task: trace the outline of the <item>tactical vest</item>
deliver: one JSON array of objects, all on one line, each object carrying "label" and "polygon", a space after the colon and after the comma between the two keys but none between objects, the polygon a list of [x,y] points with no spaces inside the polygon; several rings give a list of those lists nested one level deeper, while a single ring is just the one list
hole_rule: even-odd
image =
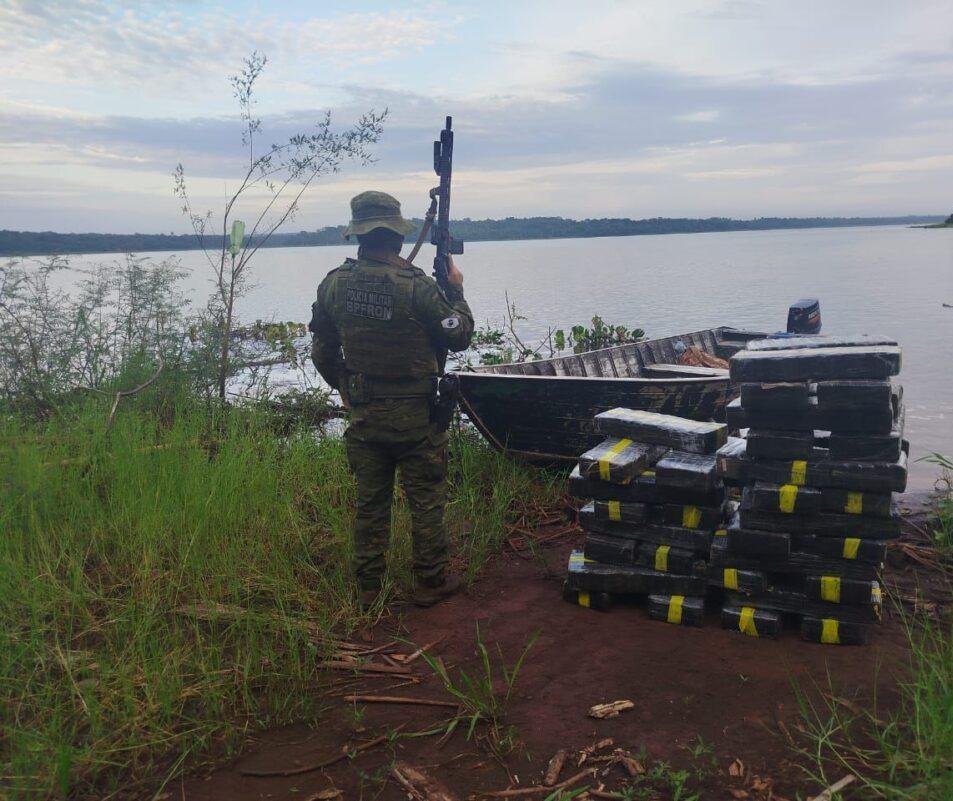
[{"label": "tactical vest", "polygon": [[395,260],[391,263],[362,258],[356,261],[349,259],[336,271],[326,307],[334,322],[342,342],[346,370],[349,375],[363,376],[373,397],[381,397],[431,393],[438,370],[438,354],[423,324],[415,316],[413,301],[418,269]]}]

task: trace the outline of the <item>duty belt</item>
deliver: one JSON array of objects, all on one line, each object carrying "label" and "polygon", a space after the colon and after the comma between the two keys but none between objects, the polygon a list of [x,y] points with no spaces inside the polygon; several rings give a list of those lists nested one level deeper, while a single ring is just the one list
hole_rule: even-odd
[{"label": "duty belt", "polygon": [[370,376],[360,373],[352,373],[346,377],[346,393],[350,402],[358,404],[367,403],[377,400],[405,398],[425,398],[432,399],[436,396],[437,380],[436,376],[413,379],[393,379]]}]

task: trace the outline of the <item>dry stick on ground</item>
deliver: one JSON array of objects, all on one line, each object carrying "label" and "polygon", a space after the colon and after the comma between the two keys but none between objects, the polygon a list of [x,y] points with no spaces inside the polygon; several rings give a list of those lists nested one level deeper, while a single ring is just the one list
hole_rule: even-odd
[{"label": "dry stick on ground", "polygon": [[402,704],[457,708],[459,704],[451,702],[418,698],[399,696],[367,695],[345,695],[344,700],[350,702],[375,703]]},{"label": "dry stick on ground", "polygon": [[395,658],[399,658],[405,666],[414,661],[424,653],[428,651],[443,641],[447,635],[443,635],[432,642],[420,647],[411,654],[406,656],[400,655],[395,655]]},{"label": "dry stick on ground", "polygon": [[351,662],[343,660],[329,660],[319,663],[319,666],[328,669],[373,673],[390,674],[405,676],[413,675],[410,670],[402,666],[395,666],[384,664]]},{"label": "dry stick on ground", "polygon": [[509,798],[540,793],[550,793],[557,790],[565,788],[587,777],[592,777],[597,773],[598,769],[594,767],[584,769],[563,782],[550,786],[544,785],[540,785],[523,788],[515,788],[487,793],[484,794],[491,797]]},{"label": "dry stick on ground", "polygon": [[852,774],[848,774],[816,796],[808,800],[811,801],[831,801],[835,793],[842,791],[856,780],[856,776]]},{"label": "dry stick on ground", "polygon": [[404,723],[391,732],[380,736],[359,745],[352,749],[343,745],[340,753],[332,757],[327,758],[319,762],[292,768],[274,770],[247,768],[240,768],[239,773],[246,776],[261,777],[284,777],[308,773],[328,767],[352,756],[362,753],[386,742],[398,731],[403,728]]}]

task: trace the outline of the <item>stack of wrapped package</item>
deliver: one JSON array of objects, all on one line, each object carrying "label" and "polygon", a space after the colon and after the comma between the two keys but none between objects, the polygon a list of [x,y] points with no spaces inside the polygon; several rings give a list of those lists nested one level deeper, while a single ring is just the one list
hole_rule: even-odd
[{"label": "stack of wrapped package", "polygon": [[747,430],[746,438],[732,438],[717,454],[718,472],[726,484],[741,487],[740,505],[726,528],[712,541],[711,569],[732,570],[747,587],[727,592],[722,614],[723,625],[756,636],[774,636],[781,630],[783,615],[799,617],[802,637],[815,642],[850,644],[867,643],[872,626],[880,620],[881,588],[877,580],[889,540],[900,535],[900,521],[891,493],[905,490],[907,469],[902,388],[890,380],[900,371],[901,351],[893,341],[869,337],[841,338],[809,337],[769,339],[753,342],[731,359],[731,379],[740,385],[741,397],[728,405],[728,425]]},{"label": "stack of wrapped package", "polygon": [[580,523],[586,531],[584,550],[571,555],[564,593],[566,599],[584,606],[606,610],[615,596],[648,596],[649,616],[677,624],[700,625],[704,618],[704,598],[707,580],[707,559],[714,531],[724,524],[724,488],[716,473],[715,452],[728,440],[726,424],[702,422],[651,412],[619,408],[595,416],[597,430],[608,438],[582,455],[569,480],[571,494],[589,501],[580,511]]}]

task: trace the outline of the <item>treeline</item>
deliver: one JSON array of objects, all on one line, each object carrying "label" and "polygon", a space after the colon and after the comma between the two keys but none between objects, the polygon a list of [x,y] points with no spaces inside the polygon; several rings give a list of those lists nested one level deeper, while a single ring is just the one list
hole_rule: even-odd
[{"label": "treeline", "polygon": [[[541,217],[474,220],[469,218],[452,221],[453,234],[464,241],[482,241],[601,237],[714,232],[935,223],[944,221],[942,216],[911,216],[897,217],[834,217],[792,218],[770,217],[742,220],[721,217],[705,218],[653,218],[649,219],[609,218],[576,220],[559,217]],[[0,256],[15,256],[92,253],[138,253],[154,251],[178,251],[200,249],[198,236],[169,234],[118,234],[35,232],[0,230]],[[344,226],[332,226],[313,231],[276,234],[264,243],[264,247],[285,247],[338,245],[343,243],[342,234]],[[205,246],[217,251],[222,246],[222,236],[205,237]]]}]

